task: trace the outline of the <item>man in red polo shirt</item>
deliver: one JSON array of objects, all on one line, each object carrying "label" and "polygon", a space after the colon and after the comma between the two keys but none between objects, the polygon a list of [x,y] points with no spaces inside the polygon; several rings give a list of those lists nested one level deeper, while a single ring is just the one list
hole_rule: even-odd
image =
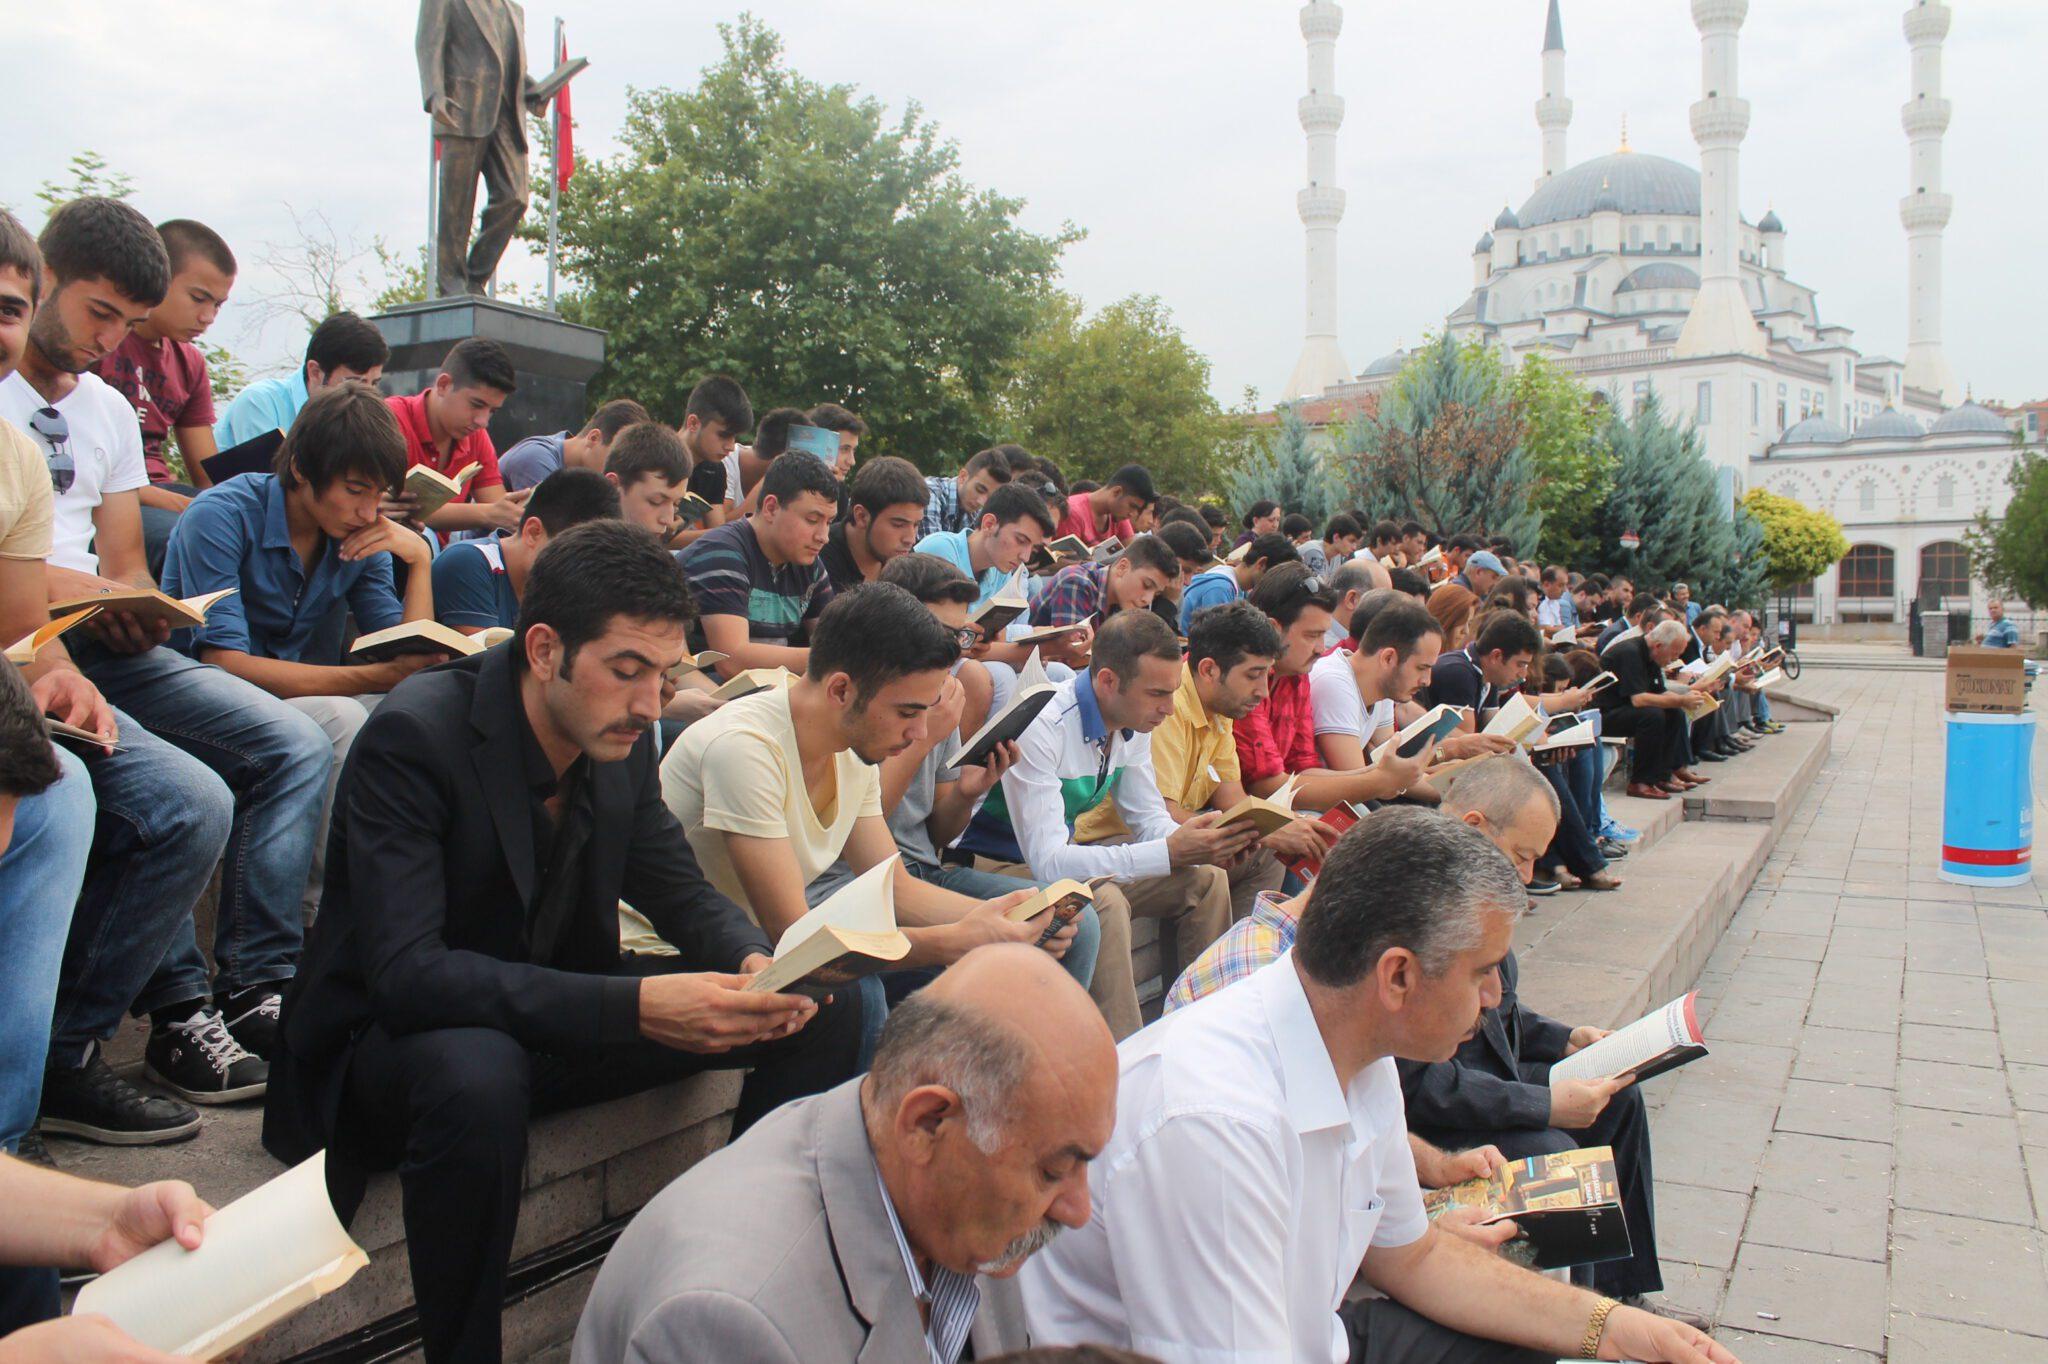
[{"label": "man in red polo shirt", "polygon": [[1065,513],[1055,530],[1054,540],[1071,534],[1091,547],[1113,536],[1127,545],[1137,534],[1131,519],[1158,500],[1152,478],[1142,466],[1131,464],[1118,469],[1105,485],[1088,492],[1075,493],[1068,499]]},{"label": "man in red polo shirt", "polygon": [[[409,465],[426,465],[452,478],[473,463],[479,467],[463,493],[424,521],[426,526],[438,532],[513,530],[518,526],[530,490],[507,494],[488,429],[490,419],[516,389],[515,370],[503,346],[486,338],[472,337],[454,345],[430,388],[417,395],[402,395],[387,399],[407,440]],[[416,501],[408,494],[386,499],[384,514],[417,526]]]}]

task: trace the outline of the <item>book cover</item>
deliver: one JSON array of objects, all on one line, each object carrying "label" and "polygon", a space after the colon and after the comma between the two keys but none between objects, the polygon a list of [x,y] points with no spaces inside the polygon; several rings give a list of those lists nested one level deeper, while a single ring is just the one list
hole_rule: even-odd
[{"label": "book cover", "polygon": [[1695,991],[1685,995],[1553,1065],[1549,1076],[1552,1086],[1561,1080],[1590,1080],[1625,1074],[1640,1082],[1708,1055],[1697,1015]]},{"label": "book cover", "polygon": [[350,662],[375,663],[418,654],[446,654],[452,657],[464,657],[481,652],[488,646],[480,636],[468,636],[436,621],[424,619],[406,622],[358,637],[348,652]]},{"label": "book cover", "polygon": [[1492,1176],[1424,1192],[1424,1207],[1432,1219],[1461,1206],[1484,1212],[1483,1224],[1512,1219],[1521,1235],[1503,1247],[1503,1253],[1541,1271],[1627,1258],[1633,1252],[1620,1204],[1619,1182],[1611,1147],[1601,1146],[1538,1155],[1512,1162]]},{"label": "book cover", "polygon": [[1060,690],[1045,673],[1038,651],[1034,648],[1019,673],[1016,686],[1008,705],[990,716],[944,767],[949,771],[984,765],[997,746],[1019,738]]},{"label": "book cover", "polygon": [[24,637],[7,646],[5,650],[6,660],[20,668],[34,662],[42,650],[67,631],[94,616],[101,608],[97,603],[58,616]]},{"label": "book cover", "polygon": [[266,473],[274,471],[277,452],[283,443],[286,434],[281,428],[260,434],[201,461],[201,466],[211,483],[218,484],[245,473]]},{"label": "book cover", "polygon": [[807,425],[797,425],[789,428],[788,449],[811,455],[830,468],[836,467],[840,442],[839,433],[830,429]]},{"label": "book cover", "polygon": [[1456,731],[1463,722],[1464,709],[1446,703],[1438,705],[1413,721],[1373,751],[1371,760],[1377,764],[1391,750],[1402,758],[1416,757],[1432,745]]},{"label": "book cover", "polygon": [[1248,822],[1256,826],[1263,838],[1290,824],[1296,817],[1293,806],[1297,791],[1296,777],[1290,775],[1283,784],[1268,796],[1248,795],[1224,813],[1218,821],[1219,827]]},{"label": "book cover", "polygon": [[422,522],[464,495],[481,466],[472,462],[450,477],[427,465],[413,465],[407,470],[403,490],[417,499],[416,515]]}]

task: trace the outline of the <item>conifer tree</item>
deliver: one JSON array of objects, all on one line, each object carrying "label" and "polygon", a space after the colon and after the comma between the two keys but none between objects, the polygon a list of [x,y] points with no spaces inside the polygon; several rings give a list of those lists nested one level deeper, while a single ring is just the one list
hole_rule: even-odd
[{"label": "conifer tree", "polygon": [[1300,403],[1283,403],[1277,410],[1280,421],[1277,432],[1232,475],[1229,489],[1232,505],[1241,510],[1261,500],[1275,500],[1290,513],[1299,512],[1314,524],[1318,533],[1338,504],[1338,492],[1327,463],[1314,448]]},{"label": "conifer tree", "polygon": [[[1714,469],[1706,457],[1696,430],[1670,422],[1653,394],[1628,417],[1610,413],[1605,439],[1615,458],[1613,489],[1599,519],[1604,570],[1626,573],[1634,582],[1657,589],[1682,580],[1693,587],[1695,599],[1750,606],[1761,600],[1766,567],[1761,526],[1743,510],[1731,516]],[[1632,533],[1641,542],[1633,551],[1623,548],[1621,538]]]}]

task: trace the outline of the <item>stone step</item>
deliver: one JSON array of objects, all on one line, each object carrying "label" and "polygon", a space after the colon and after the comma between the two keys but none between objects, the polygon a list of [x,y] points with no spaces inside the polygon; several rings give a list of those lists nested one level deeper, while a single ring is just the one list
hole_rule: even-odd
[{"label": "stone step", "polygon": [[1704,767],[1700,773],[1711,778],[1710,784],[1685,795],[1686,818],[1692,819],[1782,822],[1810,788],[1828,754],[1833,726],[1817,723],[1789,724],[1783,733],[1765,739],[1749,753],[1728,762]]}]

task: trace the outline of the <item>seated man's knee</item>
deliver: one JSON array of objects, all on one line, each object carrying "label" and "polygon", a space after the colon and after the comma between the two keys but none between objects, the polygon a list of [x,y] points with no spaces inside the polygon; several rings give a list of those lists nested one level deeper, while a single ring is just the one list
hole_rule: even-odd
[{"label": "seated man's knee", "polygon": [[531,1105],[531,1059],[521,1045],[509,1035],[489,1028],[456,1028],[422,1033],[398,1040],[408,1074],[408,1101],[415,1122],[428,1119],[449,1124],[469,1143],[497,1144],[514,1138],[522,1149]]}]

